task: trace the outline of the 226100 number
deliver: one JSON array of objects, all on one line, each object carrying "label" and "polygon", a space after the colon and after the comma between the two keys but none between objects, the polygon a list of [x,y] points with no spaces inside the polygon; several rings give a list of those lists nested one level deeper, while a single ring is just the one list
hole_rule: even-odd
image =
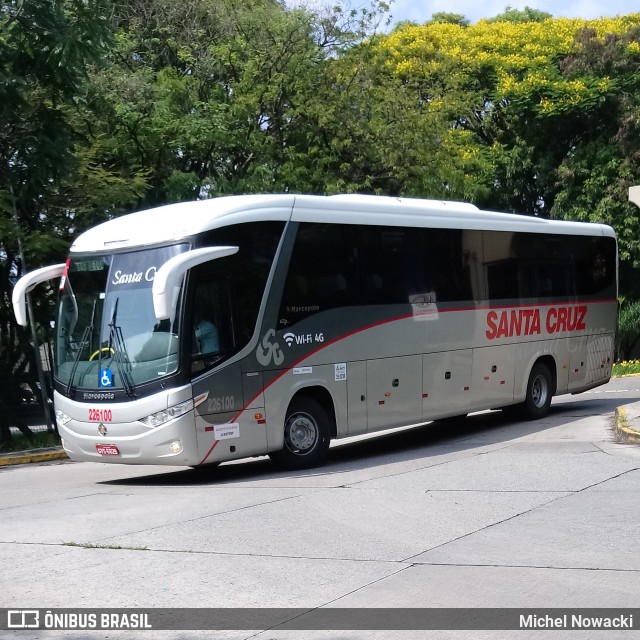
[{"label": "226100 number", "polygon": [[91,422],[112,422],[112,410],[108,409],[91,409],[90,407],[89,412],[88,420]]}]

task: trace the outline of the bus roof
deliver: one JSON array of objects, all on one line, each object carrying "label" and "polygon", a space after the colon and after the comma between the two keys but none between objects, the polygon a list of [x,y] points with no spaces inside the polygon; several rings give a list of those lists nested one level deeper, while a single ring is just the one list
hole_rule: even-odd
[{"label": "bus roof", "polygon": [[575,235],[603,235],[615,237],[613,229],[605,225],[550,220],[529,216],[480,210],[470,203],[354,194],[331,196],[280,194],[256,195],[226,196],[204,200],[171,204],[120,216],[96,226],[79,235],[70,248],[73,253],[100,252],[172,243],[218,227],[247,222],[269,220],[420,227],[478,229]]}]

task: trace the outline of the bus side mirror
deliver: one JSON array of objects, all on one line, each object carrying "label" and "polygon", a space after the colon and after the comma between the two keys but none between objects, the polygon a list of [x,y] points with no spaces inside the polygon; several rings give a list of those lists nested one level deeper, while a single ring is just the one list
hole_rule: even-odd
[{"label": "bus side mirror", "polygon": [[200,264],[216,259],[232,255],[238,252],[239,246],[218,246],[198,249],[177,255],[167,261],[155,274],[152,287],[152,295],[155,315],[158,320],[169,319],[174,315],[179,290],[182,279],[186,271]]},{"label": "bus side mirror", "polygon": [[66,267],[66,263],[47,266],[30,272],[21,277],[15,285],[12,294],[12,302],[15,316],[19,325],[23,326],[27,326],[28,322],[26,308],[26,294],[32,290],[39,283],[62,276]]}]

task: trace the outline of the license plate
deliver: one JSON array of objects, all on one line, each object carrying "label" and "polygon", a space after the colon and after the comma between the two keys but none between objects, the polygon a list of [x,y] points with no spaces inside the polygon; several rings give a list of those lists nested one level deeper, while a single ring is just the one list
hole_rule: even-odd
[{"label": "license plate", "polygon": [[111,456],[120,455],[119,449],[115,445],[109,444],[97,444],[96,447],[97,452],[102,456]]}]

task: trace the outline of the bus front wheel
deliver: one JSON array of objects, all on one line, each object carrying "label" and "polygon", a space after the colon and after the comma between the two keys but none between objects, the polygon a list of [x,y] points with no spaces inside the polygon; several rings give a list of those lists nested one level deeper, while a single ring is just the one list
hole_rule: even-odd
[{"label": "bus front wheel", "polygon": [[330,440],[330,421],[326,411],[320,403],[309,397],[298,397],[293,400],[288,409],[284,426],[284,445],[282,449],[269,454],[270,458],[278,465],[288,469],[300,469],[313,467],[321,463],[324,459],[329,448]]},{"label": "bus front wheel", "polygon": [[527,419],[538,419],[543,417],[548,413],[553,395],[551,372],[545,364],[537,362],[532,369],[528,380],[526,397],[522,407],[524,415]]}]

